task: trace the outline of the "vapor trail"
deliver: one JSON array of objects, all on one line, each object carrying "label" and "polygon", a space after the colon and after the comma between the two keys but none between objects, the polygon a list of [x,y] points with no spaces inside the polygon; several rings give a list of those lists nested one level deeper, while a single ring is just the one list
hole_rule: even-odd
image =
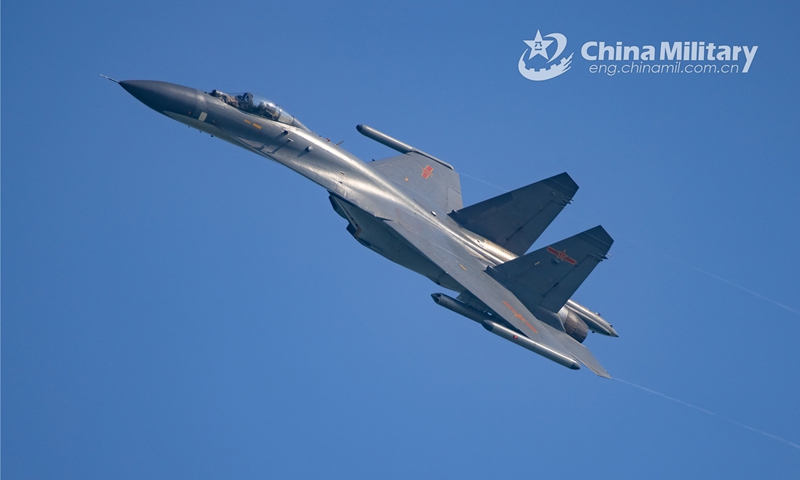
[{"label": "vapor trail", "polygon": [[775,305],[799,316],[800,316],[800,311],[794,309],[781,303],[733,282],[712,273],[691,265],[686,264],[695,270],[732,286],[752,295]]},{"label": "vapor trail", "polygon": [[[698,272],[720,281],[758,298],[781,308],[800,317],[800,311],[799,311],[766,296],[717,275],[686,262],[673,257],[658,251],[655,252],[666,258],[678,263],[682,264]],[[621,239],[637,245],[642,248],[654,251],[638,242],[624,237],[618,237]]]},{"label": "vapor trail", "polygon": [[499,186],[473,176],[463,173],[459,172],[459,175],[462,176],[475,180],[493,187],[503,192],[506,192],[510,190]]},{"label": "vapor trail", "polygon": [[661,397],[712,416],[719,418],[737,426],[772,439],[779,441],[797,449],[800,449],[800,445],[783,438],[737,421],[717,414],[711,411],[653,390],[624,380],[617,378],[613,379],[617,381],[642,390]]}]

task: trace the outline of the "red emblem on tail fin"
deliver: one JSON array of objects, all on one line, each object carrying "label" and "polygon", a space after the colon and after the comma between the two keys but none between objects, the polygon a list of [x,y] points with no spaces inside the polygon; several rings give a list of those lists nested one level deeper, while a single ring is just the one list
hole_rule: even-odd
[{"label": "red emblem on tail fin", "polygon": [[556,257],[559,261],[563,260],[573,265],[577,264],[576,260],[570,257],[566,254],[566,250],[559,251],[554,248],[550,246],[546,248],[548,252]]},{"label": "red emblem on tail fin", "polygon": [[421,174],[423,178],[427,179],[432,175],[433,169],[430,165],[428,165],[422,170],[422,174]]}]

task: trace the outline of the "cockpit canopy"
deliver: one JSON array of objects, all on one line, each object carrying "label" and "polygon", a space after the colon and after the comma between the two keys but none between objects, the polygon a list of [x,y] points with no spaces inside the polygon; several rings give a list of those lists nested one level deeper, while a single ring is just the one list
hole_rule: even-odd
[{"label": "cockpit canopy", "polygon": [[309,129],[298,120],[269,99],[249,92],[237,94],[227,94],[218,90],[212,90],[211,95],[234,107],[252,114],[285,124],[295,126],[309,131]]}]

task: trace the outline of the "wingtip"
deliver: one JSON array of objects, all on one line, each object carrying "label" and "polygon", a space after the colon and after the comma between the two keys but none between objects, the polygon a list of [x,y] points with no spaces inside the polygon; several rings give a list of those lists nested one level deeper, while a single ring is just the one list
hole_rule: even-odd
[{"label": "wingtip", "polygon": [[592,362],[585,362],[579,358],[579,361],[599,377],[609,379],[613,379],[610,375],[600,363],[594,358],[594,364],[589,364]]},{"label": "wingtip", "polygon": [[579,362],[600,377],[611,379],[609,374],[588,348],[562,332],[557,332],[560,334],[555,336],[561,345],[567,351]]},{"label": "wingtip", "polygon": [[588,230],[584,233],[592,237],[605,244],[610,248],[614,241],[612,237],[608,233],[601,225],[595,227]]},{"label": "wingtip", "polygon": [[562,173],[549,178],[548,180],[555,183],[563,189],[563,193],[567,194],[571,198],[576,193],[579,188],[577,184],[567,172]]}]

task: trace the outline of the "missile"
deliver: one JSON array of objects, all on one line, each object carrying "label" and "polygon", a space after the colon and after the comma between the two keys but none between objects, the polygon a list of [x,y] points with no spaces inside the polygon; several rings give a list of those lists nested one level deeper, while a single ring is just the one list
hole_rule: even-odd
[{"label": "missile", "polygon": [[554,350],[500,324],[489,314],[476,309],[466,304],[441,293],[436,293],[431,295],[435,303],[481,324],[486,330],[507,340],[573,370],[579,369],[580,365],[575,359]]},{"label": "missile", "polygon": [[361,134],[401,153],[410,153],[415,151],[416,149],[409,145],[366,125],[360,124],[356,127]]},{"label": "missile", "polygon": [[572,311],[582,319],[592,331],[605,335],[615,337],[619,336],[611,324],[609,323],[598,314],[570,299],[565,305],[566,308]]},{"label": "missile", "polygon": [[429,158],[454,171],[453,166],[448,163],[423,151],[419,150],[412,146],[398,140],[386,134],[364,124],[360,124],[356,126],[358,132],[365,136],[399,152],[404,154],[415,153]]},{"label": "missile", "polygon": [[485,320],[482,324],[487,330],[520,346],[573,370],[581,369],[579,363],[574,359],[558,352],[542,344],[536,342],[525,336],[511,330],[493,321]]},{"label": "missile", "polygon": [[480,324],[484,321],[493,321],[493,317],[487,313],[472,307],[443,293],[435,293],[431,295],[435,303],[448,309],[456,313],[466,317]]}]

